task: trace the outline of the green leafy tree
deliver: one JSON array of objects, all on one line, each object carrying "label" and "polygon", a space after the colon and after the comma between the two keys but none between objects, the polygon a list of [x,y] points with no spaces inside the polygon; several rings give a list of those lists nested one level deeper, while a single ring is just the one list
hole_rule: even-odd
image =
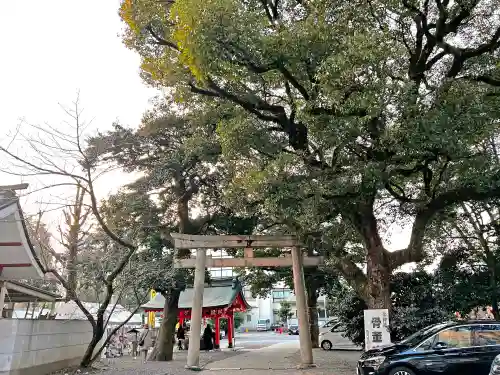
[{"label": "green leafy tree", "polygon": [[[405,263],[423,261],[426,232],[435,215],[447,208],[465,201],[479,201],[500,195],[500,180],[497,166],[492,163],[491,148],[477,147],[498,134],[500,70],[498,63],[500,27],[491,10],[500,7],[499,0],[466,2],[389,0],[348,2],[325,0],[248,1],[230,0],[176,0],[168,3],[151,0],[123,0],[119,13],[127,25],[123,38],[126,45],[139,53],[142,59],[142,76],[150,84],[169,89],[179,102],[196,104],[203,101],[236,105],[236,115],[217,123],[223,154],[233,165],[232,176],[234,196],[251,196],[271,216],[294,230],[302,227],[304,235],[321,232],[324,226],[341,221],[351,227],[364,251],[366,274],[350,256],[338,257],[334,264],[371,308],[390,307],[390,275]],[[382,239],[381,229],[387,213],[412,226],[409,245],[396,251],[388,251]],[[385,206],[385,213],[377,212],[379,206]]]},{"label": "green leafy tree", "polygon": [[245,317],[246,316],[242,313],[239,312],[234,314],[234,328],[237,329],[243,324]]},{"label": "green leafy tree", "polygon": [[[451,319],[454,315],[453,306],[444,304],[445,300],[442,295],[442,290],[436,289],[438,277],[420,270],[411,273],[399,272],[394,274],[391,279],[392,289],[392,312],[390,323],[392,341],[398,341],[427,326]],[[366,302],[358,295],[354,289],[345,284],[341,284],[337,287],[333,288],[329,297],[333,301],[329,305],[329,315],[334,316],[346,327],[346,334],[353,342],[362,345],[365,339],[364,326],[364,310],[368,308]]]},{"label": "green leafy tree", "polygon": [[[149,213],[156,215],[156,219],[143,229],[148,235],[149,240],[154,242],[154,247],[161,253],[165,253],[171,265],[175,258],[190,257],[190,250],[180,250],[176,253],[169,233],[176,232],[188,234],[251,233],[254,221],[253,217],[237,216],[229,209],[222,205],[221,193],[226,180],[224,164],[221,158],[221,148],[215,133],[216,123],[225,116],[230,116],[231,110],[224,106],[200,106],[195,110],[177,106],[177,111],[173,111],[168,103],[163,103],[146,113],[138,129],[128,129],[116,124],[113,131],[94,137],[88,150],[89,155],[98,156],[115,163],[129,172],[140,173],[141,177],[127,186],[131,198],[122,200],[124,206],[136,201],[140,202],[140,196],[155,196],[155,202],[145,212],[142,206],[137,208],[137,214],[145,215]],[[178,302],[182,289],[192,281],[192,272],[188,270],[176,270],[172,277],[150,285],[165,297],[164,316],[156,346],[152,356],[157,360],[173,360],[173,344],[171,338],[174,334],[178,315]],[[196,217],[193,213],[194,209],[200,213]]]},{"label": "green leafy tree", "polygon": [[280,308],[278,312],[278,316],[279,316],[282,323],[287,323],[289,319],[293,317],[293,315],[290,302],[286,301],[282,301],[280,304]]},{"label": "green leafy tree", "polygon": [[[492,305],[492,313],[496,319],[500,319],[499,308],[499,300],[500,296],[498,289],[500,266],[500,255],[498,251],[500,229],[497,223],[500,214],[497,200],[481,202],[463,203],[454,210],[446,213],[436,226],[440,233],[434,242],[438,256],[444,257],[443,262],[449,270],[454,270],[451,274],[443,269],[443,277],[453,277],[457,272],[476,280],[470,286],[465,284],[460,280],[456,280],[455,289],[456,294],[475,295],[477,304]],[[484,284],[481,288],[471,286],[475,284]],[[463,308],[456,310],[463,313]]]}]

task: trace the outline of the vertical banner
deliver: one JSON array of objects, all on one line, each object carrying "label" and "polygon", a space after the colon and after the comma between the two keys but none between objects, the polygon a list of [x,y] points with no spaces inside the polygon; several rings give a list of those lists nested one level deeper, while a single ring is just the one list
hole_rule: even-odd
[{"label": "vertical banner", "polygon": [[[148,315],[148,324],[150,328],[155,328],[156,314],[155,312],[151,311]],[[155,299],[156,295],[157,294],[155,290],[152,289],[150,293],[150,301],[152,301]]]},{"label": "vertical banner", "polygon": [[150,328],[155,328],[155,318],[156,320],[155,312],[149,312],[148,317],[148,324]]},{"label": "vertical banner", "polygon": [[389,322],[389,314],[388,309],[374,309],[372,310],[365,310],[364,313],[365,345],[365,350],[368,350],[382,346],[391,344]]}]

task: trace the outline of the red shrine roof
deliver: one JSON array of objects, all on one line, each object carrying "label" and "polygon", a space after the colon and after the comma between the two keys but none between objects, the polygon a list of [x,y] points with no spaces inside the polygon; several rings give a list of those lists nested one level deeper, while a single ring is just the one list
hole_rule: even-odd
[{"label": "red shrine roof", "polygon": [[[223,315],[229,307],[233,312],[244,311],[251,309],[250,305],[246,301],[242,292],[242,288],[240,283],[231,279],[213,280],[210,285],[205,285],[203,296],[203,305],[204,315],[209,314],[209,310],[218,310],[218,314]],[[193,288],[187,288],[181,293],[178,306],[181,311],[190,312],[192,305],[194,290]],[[147,303],[141,306],[143,310],[147,312],[152,311],[163,311],[165,299],[160,293],[157,293],[155,298]]]}]

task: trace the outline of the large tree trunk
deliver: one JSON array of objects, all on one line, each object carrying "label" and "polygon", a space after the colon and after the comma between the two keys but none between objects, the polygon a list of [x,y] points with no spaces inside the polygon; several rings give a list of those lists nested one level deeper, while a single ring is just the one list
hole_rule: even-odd
[{"label": "large tree trunk", "polygon": [[367,291],[366,302],[369,309],[391,309],[390,288],[390,278],[392,271],[387,252],[384,247],[377,228],[377,222],[374,215],[372,206],[369,206],[362,214],[359,220],[359,229],[363,239],[366,253],[367,269]]},{"label": "large tree trunk", "polygon": [[173,361],[173,353],[174,343],[173,339],[175,335],[175,328],[178,316],[178,303],[181,291],[176,289],[167,295],[164,294],[165,302],[163,314],[164,315],[155,346],[151,355],[151,359],[158,361]]},{"label": "large tree trunk", "polygon": [[[77,259],[77,246],[75,245],[78,240],[72,232],[75,230],[71,229],[70,232],[70,238],[75,237],[73,244],[68,246],[68,259],[67,266],[68,278],[67,276],[68,284],[70,289],[66,291],[66,296],[65,301],[68,302],[71,300],[72,292],[77,290],[77,271],[76,267]],[[77,231],[76,235],[79,233]]]},{"label": "large tree trunk", "polygon": [[310,329],[311,342],[313,348],[319,348],[319,331],[318,322],[317,299],[318,301],[317,291],[313,284],[314,283],[307,283],[307,296],[308,314]]},{"label": "large tree trunk", "polygon": [[100,341],[104,335],[104,326],[99,324],[94,327],[93,331],[93,335],[91,340],[80,363],[81,368],[86,368],[90,366],[92,363],[92,359],[94,351],[97,345]]},{"label": "large tree trunk", "polygon": [[487,255],[487,263],[489,272],[490,280],[490,294],[492,309],[492,313],[496,321],[500,320],[500,315],[499,311],[498,302],[496,274],[496,262],[493,254],[489,250],[486,255]]},{"label": "large tree trunk", "polygon": [[384,252],[377,248],[368,249],[367,260],[368,297],[367,304],[369,309],[391,309],[390,288],[390,280],[391,270],[385,259]]}]

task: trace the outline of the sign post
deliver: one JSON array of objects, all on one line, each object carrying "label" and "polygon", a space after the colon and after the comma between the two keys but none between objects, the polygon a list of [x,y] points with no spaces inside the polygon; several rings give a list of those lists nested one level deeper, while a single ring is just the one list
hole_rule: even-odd
[{"label": "sign post", "polygon": [[388,309],[373,309],[371,310],[365,310],[364,313],[365,345],[365,350],[368,350],[382,346],[391,344],[389,321],[389,314]]}]

